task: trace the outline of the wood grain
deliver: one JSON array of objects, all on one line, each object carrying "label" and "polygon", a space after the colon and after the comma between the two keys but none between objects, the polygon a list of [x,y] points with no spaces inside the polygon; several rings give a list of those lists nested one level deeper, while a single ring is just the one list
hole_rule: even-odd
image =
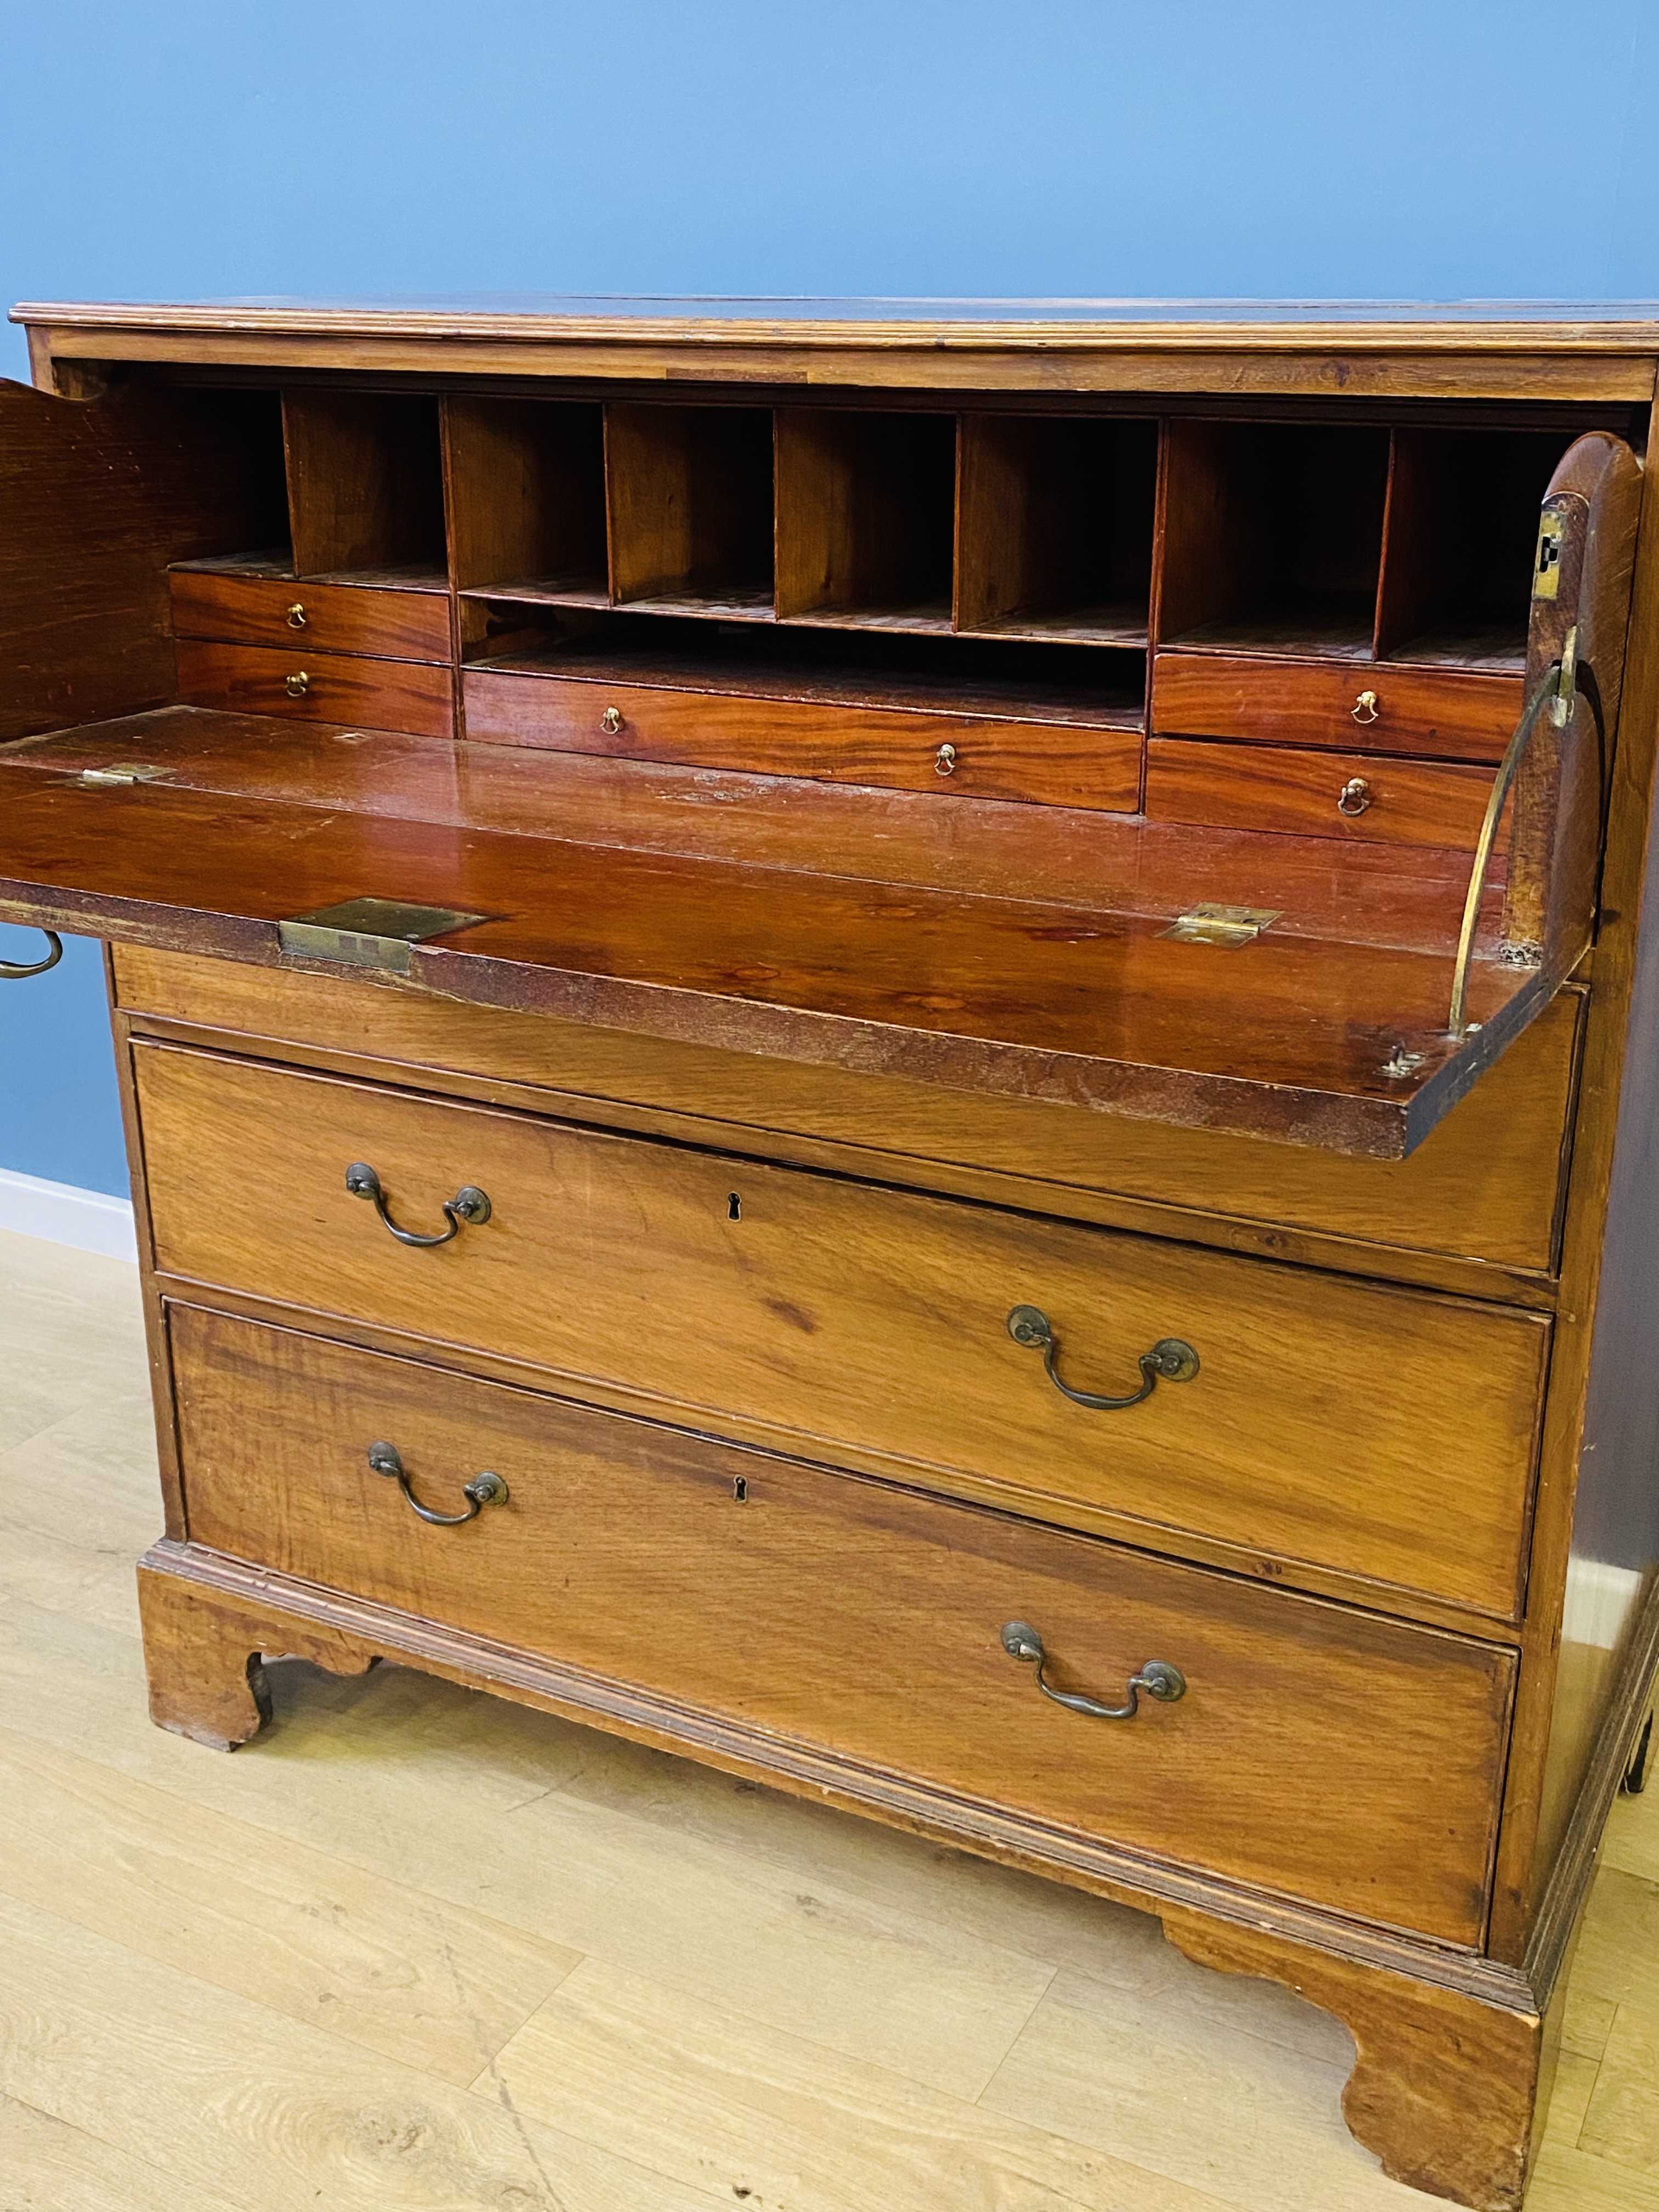
[{"label": "wood grain", "polygon": [[[464,2087],[474,2080],[486,2056],[515,2031],[578,1963],[579,1954],[429,1899],[295,1844],[272,1854],[258,1830],[82,1759],[0,1729],[0,1894],[63,1917],[144,1957]],[[49,1857],[34,1847],[48,1834],[58,1840]]]},{"label": "wood grain", "polygon": [[[467,734],[471,740],[927,792],[1133,812],[1139,802],[1141,740],[1138,732],[1040,720],[837,705],[590,681],[470,667],[461,679]],[[951,747],[946,773],[939,769],[940,746]],[[604,726],[607,714],[618,718],[616,728]]]},{"label": "wood grain", "polygon": [[959,429],[955,624],[959,630],[1144,646],[1149,621],[1158,448],[1157,428],[1150,422],[1084,422],[1054,417],[968,415]]},{"label": "wood grain", "polygon": [[[1339,1241],[1321,1246],[1321,1260],[1383,1277],[1400,1271],[1404,1251],[1467,1255],[1492,1267],[1551,1271],[1582,998],[1565,993],[1406,1163],[1333,1158],[1313,1151],[1058,1110],[1035,1102],[968,1098],[909,1081],[766,1061],[762,1099],[753,1060],[737,1053],[665,1044],[545,1017],[431,1000],[417,993],[122,945],[114,950],[119,1005],[131,1012],[218,1033],[231,1049],[289,1058],[311,1048],[380,1063],[383,1077],[401,1062],[419,1087],[449,1090],[456,1074],[544,1091],[544,1111],[605,1119],[606,1102],[630,1102],[667,1116],[697,1117],[688,1133],[706,1143],[777,1158],[805,1158],[790,1133],[817,1143],[810,1164],[833,1166],[836,1149],[860,1148],[847,1170],[869,1176],[938,1176],[943,1162],[1020,1182],[1017,1191],[988,1182],[977,1194],[1049,1212],[1135,1227],[1138,1205],[1177,1208],[1161,1225],[1194,1241],[1233,1244],[1242,1220],[1290,1225]],[[1256,1249],[1299,1257],[1297,1240],[1270,1229]],[[1115,1193],[1126,1203],[1103,1212],[1097,1200]]]},{"label": "wood grain", "polygon": [[952,586],[956,424],[952,416],[890,416],[811,408],[784,408],[776,412],[776,610],[779,617],[899,615],[924,628],[949,629]]},{"label": "wood grain", "polygon": [[[173,629],[177,637],[296,649],[303,653],[363,654],[422,662],[448,662],[452,658],[447,599],[441,592],[393,591],[235,574],[226,571],[174,567],[168,577]],[[304,620],[292,619],[297,605]]]},{"label": "wood grain", "polygon": [[[1154,738],[1147,745],[1146,812],[1155,818],[1355,841],[1434,845],[1472,851],[1478,837],[1492,781],[1490,771],[1443,763],[1426,764],[1360,753],[1338,753]],[[1356,779],[1362,786],[1363,811],[1347,812],[1338,803]]]},{"label": "wood grain", "polygon": [[[143,1044],[134,1054],[159,1267],[162,1271],[505,1356],[637,1395],[637,1402],[706,1425],[732,1413],[815,1455],[845,1440],[927,1481],[985,1480],[1006,1498],[1078,1498],[1143,1518],[1150,1541],[1189,1527],[1286,1561],[1304,1559],[1462,1601],[1500,1620],[1514,1614],[1548,1325],[1538,1316],[1474,1307],[771,1168]],[[1120,1413],[1090,1413],[1063,1400],[1006,1324],[1021,1302],[1050,1316],[1073,1387],[1121,1394],[1138,1387],[1137,1358],[1164,1337],[1183,1337],[1206,1364],[1198,1378]],[[352,1161],[370,1162],[404,1225],[442,1229],[441,1201],[470,1182],[489,1193],[493,1218],[437,1253],[398,1248],[343,1179]],[[1444,1469],[1422,1440],[1455,1434],[1461,1540],[1443,1546]],[[1338,1463],[1328,1447],[1334,1427],[1349,1431]]]},{"label": "wood grain", "polygon": [[283,410],[291,538],[296,573],[303,578],[339,571],[424,562],[443,566],[445,535],[437,403],[430,395],[398,395],[351,389],[295,386],[284,392]]},{"label": "wood grain", "polygon": [[[1273,746],[1310,746],[1346,754],[1361,744],[1368,752],[1498,763],[1524,702],[1520,678],[1417,668],[1394,664],[1325,665],[1307,661],[1269,662],[1243,655],[1160,651],[1154,661],[1151,726],[1160,734],[1226,738]],[[1376,695],[1376,720],[1355,720],[1356,703],[1366,690]]]},{"label": "wood grain", "polygon": [[576,581],[608,596],[603,413],[598,404],[517,400],[453,392],[442,403],[452,576],[460,589],[536,579]]},{"label": "wood grain", "polygon": [[[191,1313],[176,1313],[187,1497],[194,1539],[295,1575],[556,1656],[563,1663],[1029,1814],[1461,1943],[1480,1928],[1510,1662],[1502,1654],[873,1486],[447,1378],[437,1389],[421,1369]],[[1036,1622],[1063,1684],[1111,1695],[1146,1656],[1173,1655],[1192,1686],[1182,1703],[1096,1728],[1049,1704],[997,1640],[1003,1620]],[[366,1443],[386,1434],[440,1509],[478,1457],[505,1475],[513,1497],[461,1530],[426,1528],[365,1459]],[[1251,1808],[1297,1796],[1336,1758],[1345,1771],[1342,1810],[1310,1829],[1290,1830]],[[238,1443],[250,1409],[269,1442],[252,1470]],[[188,1667],[154,1652],[163,1676]]]},{"label": "wood grain", "polygon": [[1183,1915],[1164,1916],[1165,1933],[1189,1958],[1224,1971],[1271,1975],[1347,2022],[1358,2045],[1355,2069],[1343,2093],[1343,2113],[1353,2135],[1378,2154],[1390,2178],[1485,2212],[1520,2212],[1532,2153],[1534,2100],[1540,2090],[1544,2045],[1544,2024],[1535,2013],[1474,2003],[1449,1991],[1428,1991],[1398,1977],[1308,1952],[1297,1956],[1240,1928],[1224,1928]]},{"label": "wood grain", "polygon": [[768,410],[731,407],[680,407],[617,401],[605,410],[605,479],[609,520],[611,595],[619,603],[678,592],[719,599],[744,592],[770,599],[773,567],[772,422]]},{"label": "wood grain", "polygon": [[463,356],[469,372],[486,375],[678,378],[945,390],[1284,394],[1329,400],[1364,395],[1651,402],[1659,324],[1637,313],[1562,317],[1510,305],[1461,315],[1331,312],[1328,302],[1273,302],[1224,324],[1183,307],[1160,316],[1138,302],[1103,301],[1093,315],[1054,316],[1052,302],[1018,303],[942,320],[937,303],[815,301],[812,312],[710,313],[706,303],[666,301],[624,314],[611,302],[552,301],[514,307],[291,305],[279,307],[26,304],[13,311],[27,326],[38,377],[71,376],[81,361],[168,361],[451,374]]},{"label": "wood grain", "polygon": [[281,533],[281,450],[275,414],[255,396],[126,393],[106,402],[63,401],[0,380],[0,654],[8,672],[0,702],[0,744],[36,732],[156,705],[175,696],[176,682],[167,614],[167,563],[175,560],[259,544]]},{"label": "wood grain", "polygon": [[[541,837],[454,830],[404,816],[375,757],[325,733],[309,752],[271,744],[252,749],[252,781],[285,780],[301,804],[223,796],[247,776],[242,750],[212,771],[213,796],[164,782],[89,792],[31,756],[0,763],[14,778],[0,849],[0,905],[16,918],[268,963],[278,957],[276,920],[372,891],[488,915],[452,948],[437,940],[413,949],[410,976],[445,996],[501,1003],[667,1037],[1247,1134],[1267,1134],[1382,1158],[1406,1156],[1550,1000],[1552,983],[1488,960],[1474,963],[1469,1011],[1481,1029],[1455,1042],[1445,1032],[1450,958],[1393,950],[1394,931],[1431,940],[1460,888],[1431,854],[1370,889],[1346,860],[1337,885],[1312,839],[1261,841],[1321,902],[1302,927],[1322,927],[1332,904],[1349,941],[1334,944],[1278,926],[1239,951],[1181,942],[1141,911],[1159,902],[1158,878],[1131,870],[1130,915],[909,889],[855,880],[563,842]],[[1178,915],[1199,881],[1240,883],[1243,837],[1129,822],[1132,863],[1147,839]],[[438,779],[441,821],[459,812],[457,765],[448,750],[416,763],[416,808]],[[788,814],[815,799],[842,800],[832,787],[793,784]],[[699,843],[693,822],[669,842]],[[908,793],[886,798],[938,814]],[[1375,944],[1375,915],[1392,942]]]},{"label": "wood grain", "polygon": [[[179,691],[189,702],[234,713],[266,714],[329,724],[360,722],[372,728],[399,729],[431,738],[446,738],[453,728],[453,678],[448,669],[407,660],[378,659],[316,650],[312,645],[271,647],[220,643],[180,636],[177,648]],[[296,697],[287,688],[302,672],[307,688]]]}]

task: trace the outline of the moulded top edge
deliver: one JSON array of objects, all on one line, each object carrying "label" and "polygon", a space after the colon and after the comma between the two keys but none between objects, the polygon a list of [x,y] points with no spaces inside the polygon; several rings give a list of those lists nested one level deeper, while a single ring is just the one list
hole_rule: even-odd
[{"label": "moulded top edge", "polygon": [[460,337],[750,343],[772,339],[800,345],[1090,346],[1109,349],[1292,348],[1401,349],[1638,353],[1659,351],[1659,301],[1449,301],[1154,300],[924,300],[560,295],[522,294],[348,300],[258,298],[196,302],[19,303],[10,319],[27,325],[191,332]]}]

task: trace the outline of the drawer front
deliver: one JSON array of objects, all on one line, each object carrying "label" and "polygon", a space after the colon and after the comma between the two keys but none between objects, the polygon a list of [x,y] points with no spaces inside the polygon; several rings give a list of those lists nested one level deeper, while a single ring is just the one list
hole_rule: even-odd
[{"label": "drawer front", "polygon": [[453,659],[447,594],[323,584],[290,580],[175,570],[169,576],[173,626],[177,637],[441,663]]},{"label": "drawer front", "polygon": [[185,702],[242,713],[293,716],[303,720],[399,731],[417,736],[448,737],[453,730],[453,678],[451,669],[401,661],[358,659],[296,649],[216,643],[180,638],[176,647],[180,696]]},{"label": "drawer front", "polygon": [[[1543,1319],[1173,1245],[160,1046],[138,1045],[135,1055],[157,1265],[173,1274],[530,1363],[702,1426],[725,1425],[818,1458],[854,1453],[916,1478],[1069,1516],[1077,1504],[1143,1523],[1151,1541],[1187,1530],[1263,1555],[1376,1579],[1510,1618],[1515,1610],[1547,1329]],[[1008,1318],[1022,1304],[1048,1316],[1068,1386],[1123,1396],[1141,1384],[1140,1354],[1172,1338],[1195,1348],[1201,1370],[1115,1412],[1075,1405],[1046,1376],[1042,1350],[1014,1341]],[[395,1219],[420,1233],[444,1229],[443,1203],[468,1184],[487,1192],[494,1212],[436,1250],[398,1244],[345,1180],[358,1161],[374,1169]]]},{"label": "drawer front", "polygon": [[[917,1173],[915,1163],[965,1164],[1043,1182],[1045,1202],[1061,1213],[1077,1209],[1079,1192],[1109,1194],[1539,1272],[1551,1270],[1581,999],[1563,992],[1407,1161],[1376,1161],[1011,1099],[969,1097],[911,1082],[634,1036],[561,1020],[135,946],[114,946],[117,1000],[123,1008],[238,1034],[255,1047],[266,1039],[408,1064],[422,1081],[441,1086],[449,1073],[544,1087],[562,1097],[630,1103],[733,1125],[730,1142],[775,1145],[775,1131],[892,1156],[896,1172]],[[1387,1253],[1378,1250],[1370,1273],[1389,1273]]]},{"label": "drawer front", "polygon": [[472,740],[887,787],[1133,812],[1139,802],[1141,741],[1139,731],[933,712],[616,685],[471,668],[462,674],[466,734]]},{"label": "drawer front", "polygon": [[[1462,1945],[1479,1941],[1486,1892],[1514,1662],[1488,1646],[1142,1557],[1114,1546],[298,1335],[175,1305],[170,1310],[190,1535],[197,1543],[552,1657],[580,1670],[1039,1820]],[[1030,1666],[1007,1656],[1000,1631],[1014,1620],[1036,1627],[1058,1686],[1120,1703],[1129,1675],[1154,1658],[1180,1669],[1187,1692],[1118,1723],[1081,1717],[1042,1698]],[[464,1485],[488,1468],[509,1492],[461,1527],[427,1526],[367,1456],[370,1443],[392,1443],[416,1497],[436,1510],[465,1510]]]},{"label": "drawer front", "polygon": [[1517,677],[1417,669],[1389,663],[1294,661],[1243,656],[1165,652],[1155,656],[1152,727],[1160,734],[1231,738],[1261,744],[1352,750],[1360,743],[1367,751],[1499,762],[1523,704],[1523,680]]},{"label": "drawer front", "polygon": [[1372,842],[1474,849],[1493,779],[1487,769],[1448,763],[1421,763],[1371,756],[1155,738],[1148,745],[1146,812],[1150,817],[1190,823]]}]

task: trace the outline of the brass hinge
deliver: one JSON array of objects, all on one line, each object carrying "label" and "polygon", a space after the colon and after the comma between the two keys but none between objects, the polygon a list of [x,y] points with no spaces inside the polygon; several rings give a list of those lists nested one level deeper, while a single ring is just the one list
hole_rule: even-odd
[{"label": "brass hinge", "polygon": [[86,769],[76,780],[83,786],[96,787],[125,786],[162,780],[173,772],[166,766],[139,763],[114,763],[104,767]]},{"label": "brass hinge", "polygon": [[1261,909],[1201,902],[1182,914],[1160,934],[1176,940],[1235,947],[1248,944],[1279,918],[1283,909]]},{"label": "brass hinge", "polygon": [[371,897],[361,897],[278,922],[279,945],[282,952],[407,975],[410,969],[410,946],[470,927],[489,919],[483,915]]}]

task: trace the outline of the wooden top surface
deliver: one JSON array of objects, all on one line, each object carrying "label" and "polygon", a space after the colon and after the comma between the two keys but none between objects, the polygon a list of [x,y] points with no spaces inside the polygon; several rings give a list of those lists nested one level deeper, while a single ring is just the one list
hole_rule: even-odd
[{"label": "wooden top surface", "polygon": [[486,294],[384,299],[243,299],[191,302],[19,303],[10,319],[28,325],[195,333],[270,332],[616,338],[637,343],[692,337],[710,344],[780,337],[799,345],[932,342],[946,346],[1094,345],[1103,349],[1225,347],[1293,350],[1337,345],[1346,350],[1407,349],[1659,353],[1659,301],[1410,301],[1100,299],[878,299]]},{"label": "wooden top surface", "polygon": [[[534,778],[510,751],[175,709],[11,746],[0,824],[0,913],[150,944],[275,964],[279,920],[368,895],[483,914],[483,923],[413,949],[411,979],[440,994],[684,1041],[1377,1156],[1403,1156],[1543,1002],[1534,975],[1479,962],[1471,997],[1481,1034],[1459,1049],[1444,1035],[1461,871],[1444,856],[1394,852],[1357,868],[1352,848],[1131,822],[1056,823],[1060,811],[783,782],[765,800],[752,779],[538,757]],[[1285,920],[1237,950],[1170,939],[1167,924],[1199,899],[1280,907]],[[124,760],[167,768],[165,781],[87,787],[79,772]],[[1401,1075],[1384,1073],[1399,1048],[1419,1057]],[[1049,865],[1032,871],[1032,840],[1049,847]]]},{"label": "wooden top surface", "polygon": [[1087,300],[943,301],[592,297],[525,295],[378,301],[256,299],[199,303],[22,303],[11,314],[28,327],[34,382],[84,396],[76,364],[118,362],[332,375],[345,373],[614,381],[627,379],[968,392],[1195,395],[1650,404],[1659,356],[1659,302],[1410,302]]}]

